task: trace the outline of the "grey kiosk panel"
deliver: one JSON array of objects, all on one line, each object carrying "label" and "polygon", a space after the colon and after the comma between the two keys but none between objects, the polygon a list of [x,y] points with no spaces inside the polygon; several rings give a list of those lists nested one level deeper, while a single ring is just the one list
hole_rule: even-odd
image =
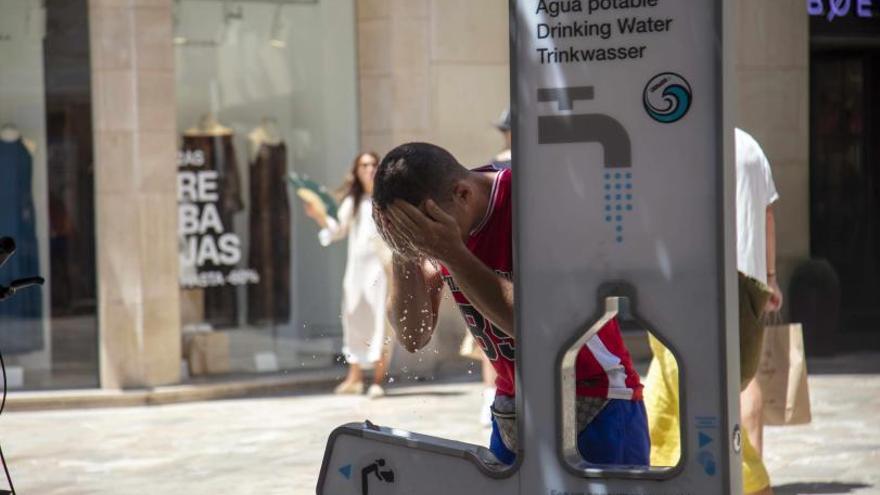
[{"label": "grey kiosk panel", "polygon": [[[731,80],[731,3],[720,0],[603,0],[565,1],[511,0],[511,67],[514,137],[515,256],[519,442],[518,464],[508,469],[498,465],[485,448],[365,423],[351,423],[335,430],[329,440],[317,488],[318,494],[608,494],[737,494],[742,492],[737,420],[739,379],[733,204],[733,131],[727,85]],[[680,364],[683,460],[669,469],[598,468],[580,463],[572,455],[574,433],[571,420],[573,380],[569,352],[617,312],[633,315],[673,350]]]}]

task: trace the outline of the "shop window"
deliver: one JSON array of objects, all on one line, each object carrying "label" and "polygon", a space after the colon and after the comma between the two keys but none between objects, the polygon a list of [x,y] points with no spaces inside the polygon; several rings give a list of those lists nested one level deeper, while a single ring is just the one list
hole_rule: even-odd
[{"label": "shop window", "polygon": [[0,161],[0,235],[14,238],[17,250],[0,271],[0,286],[20,277],[40,275],[46,279],[45,287],[28,289],[0,303],[0,349],[6,358],[9,389],[92,387],[98,384],[94,216],[94,195],[88,12],[86,0],[0,0]]},{"label": "shop window", "polygon": [[[810,152],[811,250],[813,257],[827,259],[837,272],[843,292],[841,298],[842,308],[841,334],[875,335],[880,316],[876,302],[880,291],[880,266],[877,262],[880,249],[880,219],[876,212],[880,211],[880,125],[877,117],[880,104],[876,89],[880,83],[880,50],[858,48],[843,50],[815,50],[811,59],[811,141]],[[854,337],[853,343],[861,348],[866,342],[863,337]],[[800,307],[796,299],[791,307],[793,311]]]},{"label": "shop window", "polygon": [[312,2],[181,0],[174,3],[174,34],[179,141],[178,173],[182,319],[185,350],[191,376],[328,368],[341,363],[342,335],[340,313],[345,262],[344,242],[323,249],[316,225],[303,213],[303,202],[297,192],[305,181],[330,205],[339,199],[333,192],[343,184],[357,151],[357,114],[353,2]]}]

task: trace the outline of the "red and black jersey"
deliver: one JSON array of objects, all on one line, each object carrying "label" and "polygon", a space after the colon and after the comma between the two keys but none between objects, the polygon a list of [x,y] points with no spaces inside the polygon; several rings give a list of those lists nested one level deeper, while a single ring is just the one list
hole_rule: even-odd
[{"label": "red and black jersey", "polygon": [[[576,361],[577,395],[632,400],[640,400],[642,387],[638,375],[633,368],[630,356],[623,342],[617,320],[611,320],[581,350]],[[471,232],[467,241],[467,248],[480,260],[499,275],[511,279],[513,275],[511,169],[497,171],[493,184],[488,209],[483,219]],[[444,280],[449,287],[471,333],[492,363],[497,373],[496,386],[498,395],[515,396],[515,341],[496,327],[474,307],[460,290],[444,265],[442,272]],[[490,165],[475,170],[482,172],[492,172],[498,169]]]}]

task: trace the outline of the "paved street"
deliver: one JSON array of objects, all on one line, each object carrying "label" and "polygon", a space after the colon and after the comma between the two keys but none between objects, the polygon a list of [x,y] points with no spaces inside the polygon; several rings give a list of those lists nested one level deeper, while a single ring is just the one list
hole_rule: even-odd
[{"label": "paved street", "polygon": [[[389,398],[372,401],[365,398],[316,395],[221,401],[150,407],[19,413],[5,413],[0,420],[0,438],[10,464],[17,490],[21,495],[102,494],[301,494],[312,493],[327,435],[334,425],[367,418],[377,423],[474,442],[483,442],[487,433],[476,424],[476,413],[481,401],[479,383],[453,383],[437,385],[410,385],[393,387]],[[803,427],[767,429],[766,438],[768,466],[779,494],[830,494],[835,493],[880,494],[880,375],[837,375],[811,376],[814,423]]]}]

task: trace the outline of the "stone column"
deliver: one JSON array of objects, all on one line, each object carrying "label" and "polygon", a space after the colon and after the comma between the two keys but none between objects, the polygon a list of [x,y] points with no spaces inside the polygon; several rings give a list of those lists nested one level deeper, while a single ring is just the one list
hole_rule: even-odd
[{"label": "stone column", "polygon": [[357,0],[361,141],[362,147],[384,153],[396,145],[409,141],[428,141],[449,148],[465,165],[483,165],[502,148],[503,139],[491,124],[509,103],[508,0]]},{"label": "stone column", "polygon": [[178,277],[176,185],[176,117],[172,36],[172,0],[89,0],[93,104],[95,131],[95,176],[100,365],[101,387],[110,389],[146,387],[175,383],[180,380],[181,340]]},{"label": "stone column", "polygon": [[737,4],[737,58],[736,65],[738,94],[737,125],[752,134],[761,145],[770,162],[780,199],[774,207],[777,231],[777,267],[780,282],[786,287],[791,273],[797,263],[809,257],[810,249],[809,214],[809,20],[804,2],[800,0],[740,0]]},{"label": "stone column", "polygon": [[[466,165],[476,166],[486,164],[503,146],[503,138],[491,124],[509,103],[508,34],[508,0],[357,0],[358,55],[361,147],[382,154],[402,143],[412,141],[428,141],[446,147]],[[465,326],[451,297],[445,297],[441,306],[438,329],[428,348],[422,353],[413,355],[400,348],[395,351],[391,372],[430,377],[438,363],[457,357]]]}]

